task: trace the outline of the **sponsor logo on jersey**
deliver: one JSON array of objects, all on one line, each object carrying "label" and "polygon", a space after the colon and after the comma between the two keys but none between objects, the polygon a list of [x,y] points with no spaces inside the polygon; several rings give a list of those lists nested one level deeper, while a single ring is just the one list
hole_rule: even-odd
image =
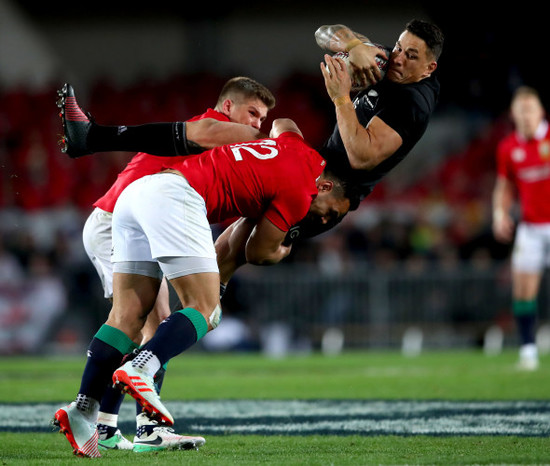
[{"label": "sponsor logo on jersey", "polygon": [[522,169],[518,171],[518,178],[525,182],[535,182],[548,179],[550,178],[550,164],[543,164],[545,165],[527,167]]}]

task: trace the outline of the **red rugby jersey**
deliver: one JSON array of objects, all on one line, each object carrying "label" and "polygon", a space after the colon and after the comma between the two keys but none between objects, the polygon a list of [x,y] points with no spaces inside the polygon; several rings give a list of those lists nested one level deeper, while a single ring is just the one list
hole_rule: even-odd
[{"label": "red rugby jersey", "polygon": [[181,172],[192,186],[205,200],[208,219],[211,224],[218,223],[229,218],[240,217],[259,218],[263,215],[282,231],[287,231],[307,214],[312,201],[317,195],[316,181],[324,169],[326,162],[317,152],[307,145],[301,136],[292,132],[287,132],[274,139],[268,138],[256,141],[221,146],[192,157],[164,158],[165,168],[173,168]]},{"label": "red rugby jersey", "polygon": [[505,177],[515,184],[517,188],[522,212],[522,220],[526,222],[539,223],[550,223],[550,170],[550,133],[548,123],[544,122],[538,130],[535,138],[531,140],[525,140],[516,131],[502,140],[497,149],[497,175]]},{"label": "red rugby jersey", "polygon": [[[144,176],[159,172],[166,163],[166,157],[156,156],[141,152],[133,157],[121,173],[119,173],[115,182],[104,195],[92,205],[108,212],[113,212],[114,207],[118,198],[123,190],[132,182]],[[230,122],[229,118],[225,115],[213,109],[208,109],[205,113],[196,116],[186,121],[194,121],[206,118],[211,118],[216,120]]]}]

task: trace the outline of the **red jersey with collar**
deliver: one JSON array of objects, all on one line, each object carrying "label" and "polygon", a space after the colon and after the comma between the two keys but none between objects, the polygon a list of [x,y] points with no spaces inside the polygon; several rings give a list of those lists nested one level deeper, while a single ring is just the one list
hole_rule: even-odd
[{"label": "red jersey with collar", "polygon": [[274,139],[270,138],[218,147],[192,157],[164,158],[166,168],[172,168],[181,172],[196,191],[204,198],[208,217],[210,224],[219,223],[229,218],[240,217],[259,218],[264,215],[272,223],[282,231],[287,231],[294,225],[304,218],[318,192],[316,182],[327,162],[317,152],[307,145],[301,136],[292,132],[287,132]]},{"label": "red jersey with collar", "polygon": [[535,138],[527,141],[516,132],[512,133],[502,140],[497,149],[497,175],[504,177],[514,183],[517,188],[522,212],[522,221],[536,223],[550,223],[550,170],[550,134],[548,122],[544,122],[539,128]]},{"label": "red jersey with collar", "polygon": [[[105,194],[92,205],[108,212],[113,212],[114,207],[119,196],[124,189],[132,182],[144,176],[159,172],[166,163],[166,160],[173,157],[164,157],[151,155],[146,153],[140,152],[133,157],[124,169],[118,176],[115,182]],[[208,118],[229,122],[230,120],[227,116],[215,110],[209,108],[205,113],[196,116],[186,121],[193,121]]]}]

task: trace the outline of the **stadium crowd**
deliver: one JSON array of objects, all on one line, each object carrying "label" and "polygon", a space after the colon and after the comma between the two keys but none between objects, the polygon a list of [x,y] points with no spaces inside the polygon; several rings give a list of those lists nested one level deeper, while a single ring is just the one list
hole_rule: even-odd
[{"label": "stadium crowd", "polygon": [[[59,142],[61,125],[55,109],[56,85],[39,91],[27,89],[0,90],[0,234],[0,354],[42,351],[45,340],[62,347],[88,338],[103,320],[107,308],[96,274],[82,248],[81,229],[94,201],[107,190],[132,155],[127,153],[104,153],[73,160],[61,153]],[[334,231],[298,245],[285,262],[314,262],[331,273],[369,261],[372,267],[456,267],[468,261],[486,264],[507,260],[509,248],[494,241],[490,227],[491,191],[494,181],[494,153],[497,142],[511,127],[507,115],[503,115],[460,152],[448,154],[433,170],[418,177],[415,184],[397,189],[385,180],[379,184],[372,195]],[[106,124],[183,120],[213,105],[225,77],[203,74],[177,76],[165,82],[143,82],[120,90],[108,82],[99,82],[80,98],[84,108]],[[334,123],[332,106],[319,77],[294,73],[272,90],[277,98],[277,105],[265,122],[264,131],[277,116],[292,116],[312,146],[319,146],[330,132]]]}]

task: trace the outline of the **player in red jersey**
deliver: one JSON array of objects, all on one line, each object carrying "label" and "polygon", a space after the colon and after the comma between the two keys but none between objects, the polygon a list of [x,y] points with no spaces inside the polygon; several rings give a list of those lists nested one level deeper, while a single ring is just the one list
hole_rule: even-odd
[{"label": "player in red jersey", "polygon": [[[493,193],[493,231],[496,239],[502,242],[515,242],[511,260],[513,288],[513,310],[521,342],[518,368],[525,370],[536,370],[539,364],[538,353],[535,339],[537,310],[537,297],[544,268],[550,264],[550,205],[547,201],[550,197],[550,135],[548,122],[545,118],[545,112],[537,91],[529,87],[520,87],[515,92],[511,102],[511,116],[515,126],[515,131],[500,142],[497,152],[497,177]],[[515,232],[515,223],[512,213],[517,191],[521,208],[521,219]]]},{"label": "player in red jersey", "polygon": [[[76,400],[55,414],[67,432],[84,432],[76,448],[85,454],[97,443],[97,434],[93,427],[102,395],[110,379],[140,402],[146,411],[170,426],[175,422],[154,388],[153,376],[168,360],[186,350],[219,324],[221,316],[218,267],[210,224],[238,216],[254,219],[256,225],[246,245],[247,262],[259,265],[277,263],[290,253],[290,247],[282,244],[289,228],[307,215],[323,224],[346,214],[350,206],[345,184],[328,172],[324,159],[305,143],[298,128],[290,119],[279,119],[274,122],[270,138],[220,147],[195,156],[166,159],[165,171],[142,177],[127,187],[118,199],[113,215],[113,306],[108,318],[90,344],[88,360]],[[152,339],[144,346],[136,357],[118,369],[122,356],[131,349],[157,296],[163,276],[167,278],[186,308],[176,312],[162,322]]]},{"label": "player in red jersey", "polygon": [[[232,140],[253,139],[263,136],[259,129],[268,112],[275,106],[275,98],[269,90],[259,83],[247,77],[236,77],[227,81],[221,91],[215,107],[181,124],[194,141],[198,141],[201,146],[185,138],[182,151],[194,152],[203,147],[210,148]],[[85,249],[101,280],[104,290],[104,296],[108,299],[112,299],[112,278],[113,274],[111,261],[112,239],[112,213],[119,195],[130,183],[143,176],[155,173],[161,170],[165,162],[164,158],[139,152],[130,161],[109,190],[94,203],[94,209],[86,221],[83,231],[83,241]],[[137,431],[133,443],[124,438],[118,428],[118,414],[123,398],[119,390],[108,389],[101,403],[98,421],[100,449],[132,449],[137,452],[178,448],[183,448],[190,444],[190,438],[176,435],[172,429],[158,426],[156,421],[139,412],[136,419]],[[163,281],[158,298],[136,343],[142,345],[151,338],[159,324],[170,315],[168,284]],[[65,103],[61,103],[64,112],[69,110],[63,107],[69,100],[73,114],[79,115],[83,113],[77,104],[72,87],[66,84],[64,97]],[[164,367],[155,380],[160,388],[164,375]],[[116,133],[109,127],[104,127],[102,131]],[[116,134],[125,133],[117,128]],[[75,141],[67,140],[68,144]]]}]

